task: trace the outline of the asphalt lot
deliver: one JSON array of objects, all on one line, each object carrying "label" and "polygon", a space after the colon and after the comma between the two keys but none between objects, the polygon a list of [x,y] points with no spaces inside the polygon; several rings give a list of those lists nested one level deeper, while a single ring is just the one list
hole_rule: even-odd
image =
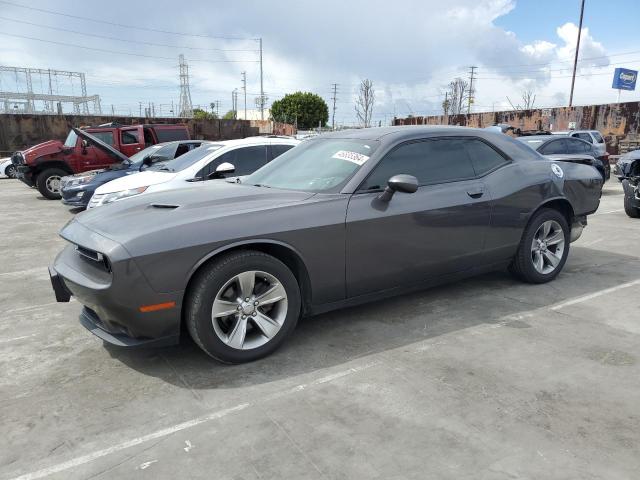
[{"label": "asphalt lot", "polygon": [[56,233],[72,215],[61,203],[38,198],[38,193],[15,180],[0,180],[0,479],[196,478],[209,479],[638,479],[640,462],[640,220],[629,219],[622,209],[622,189],[615,179],[607,184],[599,211],[591,218],[582,238],[572,246],[567,265],[558,280],[541,286],[523,285],[501,272],[361,307],[339,311],[303,321],[289,342],[277,354],[255,363],[231,367],[215,363],[186,338],[180,346],[158,350],[126,350],[105,346],[78,324],[79,303],[55,304],[46,267],[64,243]]}]

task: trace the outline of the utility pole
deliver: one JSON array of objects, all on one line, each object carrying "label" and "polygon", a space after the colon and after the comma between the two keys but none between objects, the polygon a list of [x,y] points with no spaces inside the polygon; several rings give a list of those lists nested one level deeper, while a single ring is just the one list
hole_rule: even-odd
[{"label": "utility pole", "polygon": [[332,130],[335,130],[335,115],[336,109],[337,91],[338,85],[339,84],[336,83],[332,84],[333,88],[333,96],[332,98],[333,102],[332,123]]},{"label": "utility pole", "polygon": [[221,101],[217,100],[215,102],[216,113],[216,117],[219,118],[219,112],[220,102]]},{"label": "utility pole", "polygon": [[259,39],[260,65],[260,102],[261,120],[264,120],[264,109],[265,101],[263,85],[263,49],[262,38]]},{"label": "utility pole", "polygon": [[581,5],[578,34],[577,38],[577,42],[574,60],[572,79],[571,86],[569,103],[569,107],[572,107],[574,88],[579,52],[580,43],[582,26],[583,22],[583,16],[584,10],[585,0],[582,0]]},{"label": "utility pole", "polygon": [[470,82],[469,86],[468,105],[468,109],[467,113],[470,114],[471,112],[471,106],[473,102],[474,104],[474,96],[475,92],[474,89],[475,71],[477,68],[477,66],[471,66],[470,69]]},{"label": "utility pole", "polygon": [[449,113],[449,109],[450,105],[448,97],[448,92],[445,92],[445,99],[443,103],[444,117],[445,122],[448,126],[449,122],[449,118],[448,120]]},{"label": "utility pole", "polygon": [[247,120],[247,99],[246,78],[246,71],[241,72],[242,77],[244,97],[244,120]]}]

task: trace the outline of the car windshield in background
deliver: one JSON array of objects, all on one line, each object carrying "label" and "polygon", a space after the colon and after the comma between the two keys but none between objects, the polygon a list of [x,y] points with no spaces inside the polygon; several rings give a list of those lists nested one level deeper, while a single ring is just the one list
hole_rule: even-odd
[{"label": "car windshield in background", "polygon": [[141,162],[145,158],[161,148],[163,145],[154,145],[136,153],[129,158],[129,164],[134,164],[132,163]]},{"label": "car windshield in background", "polygon": [[158,171],[179,172],[191,166],[213,152],[221,148],[224,145],[215,144],[204,147],[199,147],[173,160],[165,162],[160,162],[148,168],[147,171],[152,170]]},{"label": "car windshield in background", "polygon": [[77,134],[72,130],[71,130],[68,135],[64,143],[64,146],[70,148],[75,147],[77,140]]},{"label": "car windshield in background", "polygon": [[252,174],[243,179],[242,183],[276,188],[317,192],[328,192],[338,190],[371,156],[378,146],[378,142],[346,139],[318,139],[306,141],[285,153]]}]

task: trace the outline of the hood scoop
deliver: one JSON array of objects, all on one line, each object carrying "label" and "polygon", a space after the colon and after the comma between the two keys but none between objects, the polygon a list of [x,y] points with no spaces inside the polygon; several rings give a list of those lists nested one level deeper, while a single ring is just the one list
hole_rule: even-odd
[{"label": "hood scoop", "polygon": [[180,207],[180,205],[173,204],[153,203],[149,205],[151,206],[149,207],[160,209],[167,209],[172,210]]}]

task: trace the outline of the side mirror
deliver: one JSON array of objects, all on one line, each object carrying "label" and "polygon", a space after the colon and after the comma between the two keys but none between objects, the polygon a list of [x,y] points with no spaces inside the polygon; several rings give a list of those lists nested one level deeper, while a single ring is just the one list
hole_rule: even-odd
[{"label": "side mirror", "polygon": [[225,175],[233,173],[235,170],[235,166],[228,162],[223,162],[216,168],[215,172],[212,172],[209,176],[209,178],[224,178]]},{"label": "side mirror", "polygon": [[416,177],[411,175],[401,174],[392,177],[388,180],[386,189],[379,195],[378,199],[385,202],[390,201],[396,191],[407,193],[413,193],[417,191],[419,183]]},{"label": "side mirror", "polygon": [[87,140],[83,138],[81,142],[82,154],[86,154],[87,152],[87,148],[89,144]]}]

